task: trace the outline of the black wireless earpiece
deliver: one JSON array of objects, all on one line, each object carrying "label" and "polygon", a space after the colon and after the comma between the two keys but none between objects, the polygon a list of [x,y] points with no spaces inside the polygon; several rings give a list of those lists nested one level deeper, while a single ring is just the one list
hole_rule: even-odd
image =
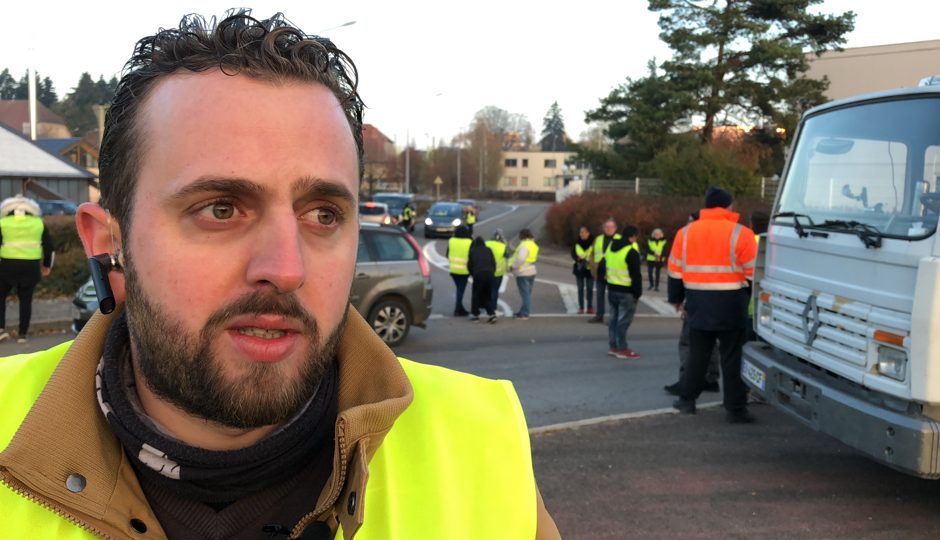
[{"label": "black wireless earpiece", "polygon": [[104,314],[110,314],[114,309],[116,304],[110,284],[106,274],[114,270],[121,271],[120,261],[112,254],[100,254],[89,258],[90,273],[94,284],[99,304],[100,311]]}]

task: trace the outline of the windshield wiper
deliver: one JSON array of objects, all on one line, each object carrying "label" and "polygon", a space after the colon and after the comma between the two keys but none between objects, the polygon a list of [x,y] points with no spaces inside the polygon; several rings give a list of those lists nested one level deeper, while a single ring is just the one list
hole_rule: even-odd
[{"label": "windshield wiper", "polygon": [[827,220],[816,227],[833,230],[839,230],[854,233],[862,241],[866,248],[880,248],[882,244],[882,234],[877,228],[871,225],[857,221],[835,220]]},{"label": "windshield wiper", "polygon": [[780,212],[772,216],[772,220],[779,217],[788,217],[793,218],[794,227],[797,233],[798,237],[803,238],[810,236],[805,230],[799,219],[804,217],[808,222],[808,226],[815,226],[815,225],[812,219],[809,215],[787,211],[785,212]]}]

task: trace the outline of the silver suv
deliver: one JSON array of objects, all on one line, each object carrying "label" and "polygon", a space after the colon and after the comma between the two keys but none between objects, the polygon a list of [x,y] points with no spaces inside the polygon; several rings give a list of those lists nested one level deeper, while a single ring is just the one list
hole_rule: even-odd
[{"label": "silver suv", "polygon": [[349,301],[366,319],[380,337],[390,346],[398,345],[404,340],[412,326],[424,327],[430,314],[433,292],[430,280],[429,266],[414,238],[399,227],[387,227],[361,222],[356,270]]},{"label": "silver suv", "polygon": [[[425,327],[431,309],[433,290],[431,284],[428,264],[414,238],[399,227],[361,223],[356,269],[350,296],[350,302],[368,322],[388,346],[396,346],[404,340],[412,326]],[[78,333],[98,307],[94,286],[90,278],[77,292],[73,300],[73,331]]]}]

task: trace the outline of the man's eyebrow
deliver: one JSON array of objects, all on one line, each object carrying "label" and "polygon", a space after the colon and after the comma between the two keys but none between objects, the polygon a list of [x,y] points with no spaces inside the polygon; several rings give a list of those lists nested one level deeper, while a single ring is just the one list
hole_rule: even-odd
[{"label": "man's eyebrow", "polygon": [[302,177],[294,182],[291,186],[291,190],[296,198],[327,198],[340,199],[351,205],[355,205],[357,201],[357,197],[342,183],[326,180],[315,177]]},{"label": "man's eyebrow", "polygon": [[262,195],[266,190],[264,186],[248,180],[239,178],[209,177],[201,177],[194,182],[187,185],[172,195],[172,199],[182,199],[195,194],[209,193],[216,192],[216,193]]}]

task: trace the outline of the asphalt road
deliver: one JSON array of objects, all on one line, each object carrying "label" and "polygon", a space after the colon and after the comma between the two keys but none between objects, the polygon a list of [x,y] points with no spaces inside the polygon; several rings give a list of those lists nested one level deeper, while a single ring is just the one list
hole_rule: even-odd
[{"label": "asphalt road", "polygon": [[[676,379],[678,319],[659,316],[650,308],[637,317],[628,334],[629,346],[642,354],[639,360],[620,360],[607,356],[606,326],[586,323],[586,317],[570,316],[560,287],[545,282],[535,285],[534,317],[527,321],[501,319],[495,326],[453,317],[453,285],[444,269],[431,270],[435,289],[435,316],[424,330],[416,328],[396,351],[400,356],[486,376],[511,380],[517,389],[532,433],[533,460],[540,490],[565,539],[640,538],[936,538],[940,529],[940,482],[917,479],[886,468],[766,406],[752,405],[756,425],[726,425],[719,408],[701,406],[719,401],[719,394],[704,394],[697,416],[678,416],[669,410],[672,399],[661,388]],[[476,233],[487,235],[498,225],[512,236],[523,226],[538,227],[545,205],[485,205]],[[67,334],[36,336],[28,344],[0,343],[0,356],[43,349],[70,338]],[[570,269],[561,266],[539,265],[540,279],[571,283]],[[501,297],[515,308],[519,299],[511,285]],[[434,247],[444,253],[440,241]]]}]

